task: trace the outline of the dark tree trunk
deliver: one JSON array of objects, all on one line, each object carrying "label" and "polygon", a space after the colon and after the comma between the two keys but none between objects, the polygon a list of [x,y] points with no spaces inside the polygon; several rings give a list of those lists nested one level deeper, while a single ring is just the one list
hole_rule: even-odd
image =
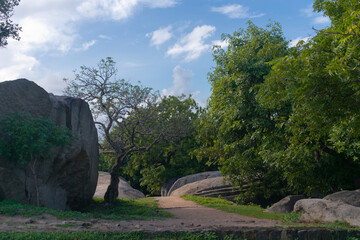
[{"label": "dark tree trunk", "polygon": [[36,157],[33,163],[33,164],[32,166],[30,161],[29,164],[29,168],[30,168],[33,175],[35,188],[36,192],[36,203],[38,207],[40,206],[40,202],[39,189],[37,176],[35,166],[37,160]]},{"label": "dark tree trunk", "polygon": [[120,168],[122,165],[123,161],[126,157],[128,153],[123,154],[125,155],[121,155],[116,157],[116,161],[110,173],[111,177],[110,185],[108,187],[104,197],[104,201],[109,204],[111,204],[115,201],[118,196],[119,192],[118,193],[119,178],[119,174]]}]

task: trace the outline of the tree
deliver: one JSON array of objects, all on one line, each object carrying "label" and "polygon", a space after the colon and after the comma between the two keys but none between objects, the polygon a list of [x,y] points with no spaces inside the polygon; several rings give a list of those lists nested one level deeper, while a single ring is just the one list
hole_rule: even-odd
[{"label": "tree", "polygon": [[114,61],[110,58],[100,61],[97,67],[90,67],[82,66],[79,73],[75,72],[75,79],[70,81],[65,91],[65,94],[82,98],[90,104],[93,113],[97,121],[95,122],[99,127],[103,134],[110,149],[108,152],[115,154],[115,162],[111,171],[111,182],[105,195],[105,201],[110,204],[117,198],[118,194],[119,173],[121,167],[129,156],[136,152],[148,151],[157,143],[162,140],[167,140],[180,138],[189,131],[185,124],[188,120],[185,117],[180,115],[170,121],[165,114],[161,114],[166,110],[160,103],[160,97],[158,93],[149,88],[131,84],[122,79],[117,79],[117,71]]},{"label": "tree", "polygon": [[231,35],[223,35],[223,39],[229,43],[227,50],[214,46],[215,69],[209,75],[209,81],[212,86],[212,93],[208,105],[207,113],[203,116],[198,128],[199,133],[198,140],[204,145],[195,151],[198,157],[207,157],[212,161],[220,165],[223,176],[228,176],[233,183],[241,187],[246,183],[249,187],[243,196],[242,201],[258,199],[259,203],[265,204],[264,200],[275,194],[280,193],[284,187],[281,177],[277,169],[264,159],[264,154],[270,146],[277,146],[281,148],[282,139],[276,128],[273,113],[261,107],[256,99],[259,84],[263,83],[265,77],[271,70],[269,62],[287,53],[287,43],[284,39],[279,23],[268,25],[266,29],[260,28],[249,22],[246,30],[240,30]]},{"label": "tree", "polygon": [[34,117],[27,113],[13,113],[0,120],[1,124],[1,131],[2,133],[0,141],[0,156],[4,157],[15,164],[27,165],[31,171],[33,176],[36,193],[36,202],[38,207],[40,204],[40,200],[38,182],[36,171],[36,166],[40,160],[46,160],[50,155],[51,148],[64,145],[69,144],[72,138],[70,130],[56,126],[55,123],[48,119],[43,117]]},{"label": "tree", "polygon": [[277,126],[285,131],[287,142],[285,149],[273,151],[273,162],[282,168],[288,183],[294,190],[311,193],[316,192],[326,193],[344,189],[360,188],[360,178],[358,174],[360,170],[360,164],[358,160],[360,156],[360,123],[359,119],[360,113],[359,103],[360,85],[360,31],[359,27],[360,19],[360,2],[356,0],[316,0],[314,4],[315,11],[322,12],[331,19],[331,26],[322,30],[317,30],[316,36],[307,43],[302,42],[295,48],[291,49],[288,55],[273,62],[273,67],[271,73],[261,87],[258,98],[262,106],[272,110],[281,108],[287,105],[291,105],[291,110],[288,115],[277,119]]},{"label": "tree", "polygon": [[150,151],[142,153],[137,153],[130,156],[128,162],[124,167],[123,172],[128,178],[133,185],[152,195],[159,195],[163,184],[172,178],[184,176],[208,170],[217,169],[213,167],[206,166],[206,160],[198,161],[191,153],[200,145],[196,143],[195,137],[196,133],[195,128],[195,123],[200,116],[201,110],[196,103],[190,96],[186,98],[183,96],[178,97],[172,96],[162,98],[160,105],[163,110],[161,114],[165,116],[169,121],[176,120],[181,115],[188,121],[181,124],[190,130],[180,138],[165,141],[163,140],[156,144]]},{"label": "tree", "polygon": [[16,40],[20,40],[19,31],[21,31],[21,27],[18,26],[18,24],[14,24],[10,18],[13,14],[13,8],[19,4],[20,0],[0,0],[0,47],[4,47],[8,44],[7,39],[10,37]]}]

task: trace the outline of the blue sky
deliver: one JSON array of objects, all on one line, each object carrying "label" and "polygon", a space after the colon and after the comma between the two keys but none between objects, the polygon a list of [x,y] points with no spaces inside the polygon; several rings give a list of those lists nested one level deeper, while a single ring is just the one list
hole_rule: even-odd
[{"label": "blue sky", "polygon": [[8,47],[0,50],[0,81],[11,80],[18,78],[26,78],[35,82],[50,92],[61,94],[65,84],[61,79],[73,77],[73,70],[83,66],[95,66],[102,58],[111,57],[116,61],[119,70],[118,76],[134,83],[140,82],[145,86],[158,90],[163,94],[192,94],[202,105],[211,94],[211,87],[207,80],[207,74],[214,67],[211,50],[212,44],[220,44],[226,49],[226,43],[220,41],[222,33],[232,33],[240,28],[246,28],[246,23],[249,19],[262,28],[271,21],[278,21],[282,26],[285,37],[294,44],[300,39],[305,39],[315,34],[311,27],[320,29],[330,24],[329,19],[311,11],[313,0],[142,0],[21,0],[12,19],[23,27],[21,42],[10,40]]}]

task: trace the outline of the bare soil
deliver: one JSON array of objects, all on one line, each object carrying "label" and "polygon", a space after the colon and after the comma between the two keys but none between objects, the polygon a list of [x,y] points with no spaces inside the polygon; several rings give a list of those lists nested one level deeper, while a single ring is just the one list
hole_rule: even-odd
[{"label": "bare soil", "polygon": [[86,222],[79,220],[66,221],[60,220],[53,216],[45,214],[39,217],[27,218],[16,216],[14,217],[0,216],[0,231],[27,231],[31,230],[40,231],[76,231],[80,230],[91,231],[108,231],[113,232],[136,231],[149,231],[153,232],[172,231],[192,231],[215,230],[244,227],[268,227],[277,225],[279,222],[275,220],[270,220],[253,218],[233,213],[229,213],[218,210],[205,207],[178,197],[156,197],[155,199],[159,204],[160,207],[171,214],[175,217],[162,220],[155,219],[142,221],[135,220],[127,221],[94,220]]}]

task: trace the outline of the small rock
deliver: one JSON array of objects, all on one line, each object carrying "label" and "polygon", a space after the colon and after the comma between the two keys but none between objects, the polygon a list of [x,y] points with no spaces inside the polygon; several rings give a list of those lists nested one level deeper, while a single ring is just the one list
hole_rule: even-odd
[{"label": "small rock", "polygon": [[85,227],[90,227],[93,225],[89,222],[85,222],[80,226]]},{"label": "small rock", "polygon": [[33,224],[37,222],[32,219],[29,219],[29,220],[24,223],[27,224]]}]

